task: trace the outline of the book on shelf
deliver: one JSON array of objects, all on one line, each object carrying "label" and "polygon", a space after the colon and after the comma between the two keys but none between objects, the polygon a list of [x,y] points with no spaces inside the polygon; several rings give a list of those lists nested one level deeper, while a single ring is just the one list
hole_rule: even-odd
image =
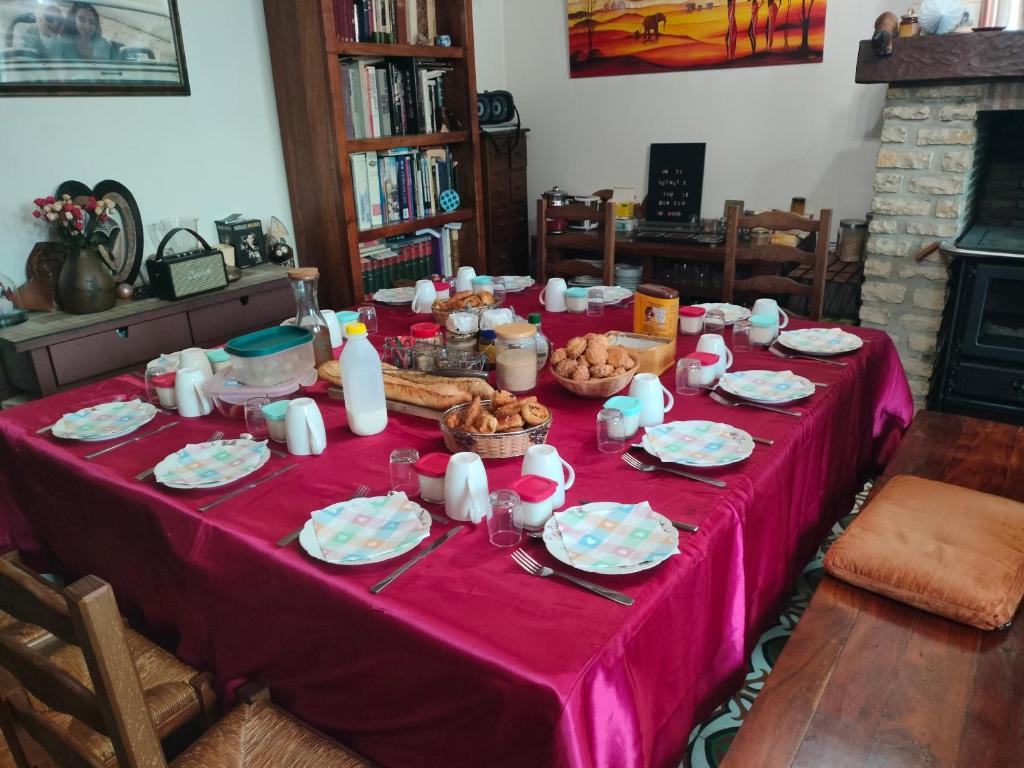
[{"label": "book on shelf", "polygon": [[368,241],[360,244],[359,251],[364,293],[369,294],[379,289],[393,287],[397,281],[409,282],[428,277],[437,273],[437,251],[432,237],[428,235],[404,235],[391,238]]},{"label": "book on shelf", "polygon": [[441,213],[439,203],[440,193],[448,189],[458,190],[457,162],[449,147],[434,147],[425,149],[397,148],[380,152],[366,152],[352,153],[350,157],[354,197],[359,231],[431,216]]},{"label": "book on shelf", "polygon": [[356,58],[340,60],[346,138],[357,139],[444,132],[450,130],[451,120],[447,107],[448,92],[447,75],[454,70],[451,62],[408,58],[391,59],[375,58]]},{"label": "book on shelf", "polygon": [[[400,9],[397,0],[331,0],[334,19],[334,31],[338,39],[345,42],[388,43],[398,43],[398,14]],[[436,0],[406,0],[405,6],[407,35],[409,44],[434,45],[437,37]]]}]

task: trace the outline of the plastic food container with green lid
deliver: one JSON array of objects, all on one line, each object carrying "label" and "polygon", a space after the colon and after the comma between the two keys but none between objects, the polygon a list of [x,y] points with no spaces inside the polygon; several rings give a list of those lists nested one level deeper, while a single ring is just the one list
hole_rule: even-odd
[{"label": "plastic food container with green lid", "polygon": [[234,379],[251,386],[269,386],[299,377],[316,367],[312,341],[312,333],[308,330],[291,326],[276,326],[238,337],[229,341],[225,348],[231,358]]}]

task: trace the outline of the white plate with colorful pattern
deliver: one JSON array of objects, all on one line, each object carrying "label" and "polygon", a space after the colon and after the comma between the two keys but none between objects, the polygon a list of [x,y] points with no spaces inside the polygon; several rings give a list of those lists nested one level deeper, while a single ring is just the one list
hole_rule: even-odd
[{"label": "white plate with colorful pattern", "polygon": [[[623,575],[635,573],[653,568],[679,552],[678,547],[678,532],[667,518],[652,510],[649,517],[655,521],[670,542],[670,546],[659,555],[636,563],[601,567],[580,565],[574,562],[567,549],[555,515],[548,519],[543,529],[543,540],[549,553],[559,561],[575,569],[590,573],[609,575]],[[634,507],[638,505],[613,502],[593,502],[585,505],[563,511],[570,513],[576,510],[590,514],[606,512],[613,514],[622,507]]]},{"label": "white plate with colorful pattern", "polygon": [[641,442],[643,448],[650,454],[662,461],[697,468],[713,468],[727,466],[746,460],[753,453],[754,443],[750,434],[731,425],[701,420],[678,421],[647,428]]},{"label": "white plate with colorful pattern", "polygon": [[734,323],[738,320],[747,319],[752,315],[751,310],[745,307],[728,303],[705,303],[693,305],[708,310],[720,310],[724,312],[726,325],[730,325]]},{"label": "white plate with colorful pattern", "polygon": [[535,283],[534,277],[526,276],[503,276],[502,279],[504,283],[507,293],[519,293],[532,287]]},{"label": "white plate with colorful pattern", "polygon": [[390,305],[403,305],[411,303],[415,295],[415,287],[400,287],[398,288],[391,288],[379,289],[373,293],[373,300],[380,303]]},{"label": "white plate with colorful pattern", "polygon": [[52,434],[60,438],[86,441],[90,442],[113,439],[129,434],[149,422],[155,417],[157,410],[152,404],[135,400],[108,402],[63,415],[52,427]]},{"label": "white plate with colorful pattern", "polygon": [[[409,551],[429,536],[431,525],[430,513],[417,504],[409,500],[403,492],[389,496],[362,498],[341,502],[313,512],[300,533],[299,544],[313,558],[336,565],[351,566],[372,564],[397,557]],[[317,526],[337,544],[339,556],[330,557],[325,554],[317,530]]]},{"label": "white plate with colorful pattern", "polygon": [[789,349],[803,354],[823,356],[837,355],[854,351],[860,349],[864,344],[860,337],[837,328],[810,328],[791,331],[784,331],[779,334],[778,342]]},{"label": "white plate with colorful pattern", "polygon": [[729,394],[758,403],[773,404],[784,404],[808,397],[815,393],[815,385],[808,380],[789,371],[775,371],[751,370],[726,373],[719,382],[719,387]]},{"label": "white plate with colorful pattern", "polygon": [[596,285],[589,288],[587,290],[595,288],[602,290],[603,302],[606,306],[619,303],[629,299],[635,294],[632,290],[619,286]]},{"label": "white plate with colorful pattern", "polygon": [[243,439],[233,439],[191,444],[167,456],[155,467],[154,475],[157,482],[168,487],[185,490],[215,488],[234,482],[255,472],[269,460],[270,454],[265,441],[255,441]]}]

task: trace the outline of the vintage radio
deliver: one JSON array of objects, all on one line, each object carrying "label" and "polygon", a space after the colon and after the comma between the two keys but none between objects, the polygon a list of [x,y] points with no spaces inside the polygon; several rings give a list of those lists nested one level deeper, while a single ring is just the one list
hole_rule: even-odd
[{"label": "vintage radio", "polygon": [[[177,300],[226,287],[228,280],[223,254],[220,250],[211,248],[205,240],[193,230],[177,228],[168,232],[160,242],[155,258],[147,261],[147,269],[152,295],[165,300]],[[201,246],[194,251],[164,256],[164,249],[170,238],[180,231],[186,231],[193,235]]]}]

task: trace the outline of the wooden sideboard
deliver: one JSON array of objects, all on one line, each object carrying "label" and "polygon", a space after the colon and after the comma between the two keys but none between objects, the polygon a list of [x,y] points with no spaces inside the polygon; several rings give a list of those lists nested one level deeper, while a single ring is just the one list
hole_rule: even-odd
[{"label": "wooden sideboard", "polygon": [[265,265],[243,271],[243,278],[221,290],[174,302],[154,298],[122,302],[109,311],[88,315],[35,312],[22,324],[0,329],[0,357],[8,386],[27,394],[44,395],[141,365],[163,353],[194,346],[214,346],[242,333],[275,324],[294,313],[295,305],[285,268]]},{"label": "wooden sideboard", "polygon": [[530,247],[529,214],[527,192],[527,129],[513,130],[481,131],[481,151],[484,186],[484,209],[485,235],[488,273],[494,275],[527,275]]}]

